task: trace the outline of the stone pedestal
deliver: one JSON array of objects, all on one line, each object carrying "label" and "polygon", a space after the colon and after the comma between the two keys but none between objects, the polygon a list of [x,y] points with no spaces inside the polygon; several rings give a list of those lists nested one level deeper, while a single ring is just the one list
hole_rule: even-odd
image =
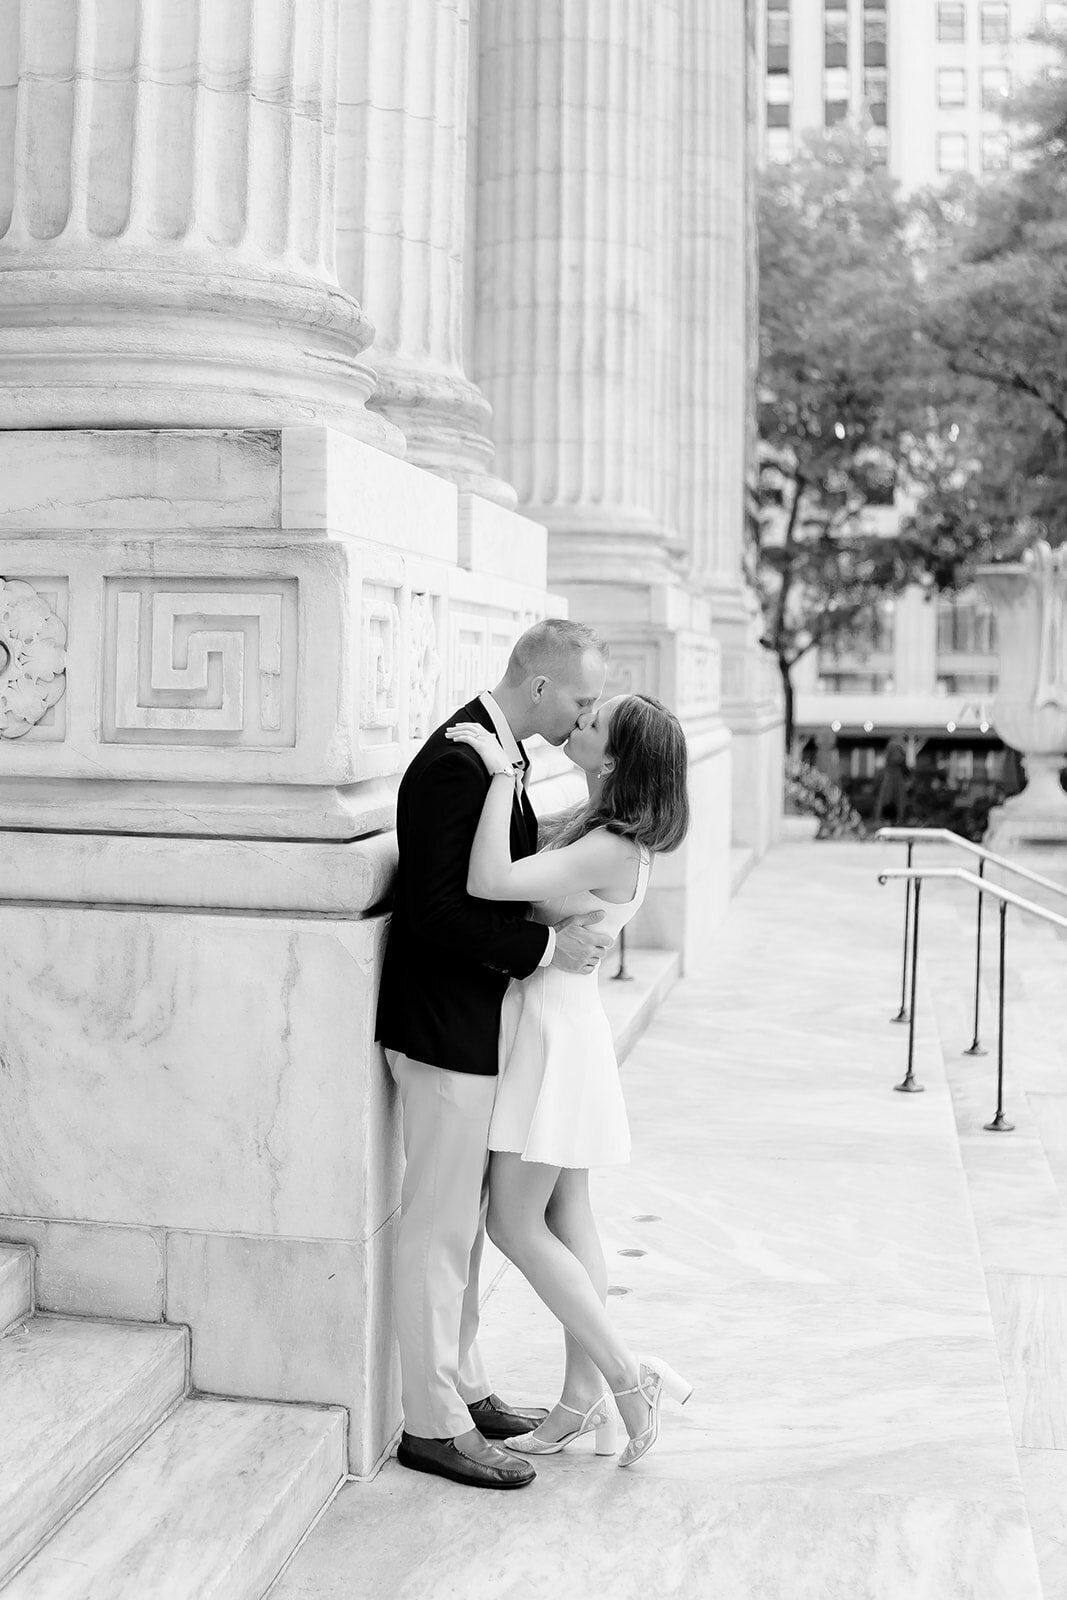
[{"label": "stone pedestal", "polygon": [[1067,763],[1067,566],[1062,548],[1054,551],[1040,539],[1015,563],[978,568],[977,579],[996,607],[998,635],[998,685],[992,712],[994,726],[1005,742],[1022,753],[1027,775],[1026,787],[991,813],[985,842],[997,852],[1025,842],[1067,842],[1067,795],[1059,784],[1058,773]]},{"label": "stone pedestal", "polygon": [[[388,1288],[400,1166],[391,1081],[373,1037],[375,998],[395,849],[389,829],[396,780],[418,742],[449,709],[499,677],[515,635],[546,611],[544,532],[512,513],[467,495],[462,525],[455,486],[338,433],[300,427],[271,432],[12,433],[1,438],[0,639],[10,644],[0,797],[0,1026],[10,1102],[0,1125],[0,1238],[29,1239],[40,1249],[46,1309],[187,1322],[192,1329],[193,1383],[212,1393],[342,1403],[350,1409],[351,1470],[370,1471],[400,1420]],[[513,546],[526,554],[509,575],[492,567]]]}]

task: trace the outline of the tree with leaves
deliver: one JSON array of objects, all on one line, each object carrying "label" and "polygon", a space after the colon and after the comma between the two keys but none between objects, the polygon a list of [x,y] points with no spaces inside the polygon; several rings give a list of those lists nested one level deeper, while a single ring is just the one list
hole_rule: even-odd
[{"label": "tree with leaves", "polygon": [[947,475],[937,462],[934,472],[918,475],[924,490],[907,531],[921,535],[938,525],[978,546],[985,535],[993,554],[1012,551],[1035,528],[1056,545],[1067,536],[1067,36],[1042,35],[1052,69],[1019,92],[1006,110],[1022,162],[997,181],[961,182],[940,193],[925,196],[916,209],[923,229],[924,261],[919,326],[932,365],[941,360],[952,394],[947,406],[958,418],[963,457]]},{"label": "tree with leaves", "polygon": [[852,637],[872,617],[880,601],[916,579],[920,540],[905,545],[878,509],[892,504],[894,488],[910,442],[922,431],[928,397],[919,371],[919,291],[907,234],[908,217],[884,169],[873,161],[860,132],[841,127],[809,136],[794,163],[767,172],[759,196],[761,355],[757,404],[760,451],[756,514],[748,557],[750,578],[761,600],[764,622],[762,644],[776,656],[784,691],[787,741],[794,731],[792,670],[807,651]]}]

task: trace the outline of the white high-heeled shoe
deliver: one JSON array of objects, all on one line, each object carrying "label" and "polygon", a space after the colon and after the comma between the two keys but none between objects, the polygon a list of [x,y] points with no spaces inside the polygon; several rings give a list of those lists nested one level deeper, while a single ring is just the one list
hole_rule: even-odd
[{"label": "white high-heeled shoe", "polygon": [[615,1411],[606,1392],[584,1414],[563,1402],[558,1402],[559,1407],[580,1419],[577,1427],[557,1440],[547,1441],[537,1437],[537,1430],[507,1438],[504,1442],[507,1449],[527,1455],[549,1455],[558,1453],[583,1435],[595,1430],[595,1454],[600,1455],[613,1455],[616,1449],[615,1434]]},{"label": "white high-heeled shoe", "polygon": [[641,1433],[629,1439],[619,1459],[618,1466],[628,1467],[645,1455],[655,1442],[658,1435],[660,1407],[664,1393],[683,1406],[693,1393],[693,1387],[665,1362],[657,1358],[650,1358],[639,1363],[639,1378],[636,1386],[622,1391],[613,1391],[616,1398],[639,1393],[650,1408],[649,1423]]}]

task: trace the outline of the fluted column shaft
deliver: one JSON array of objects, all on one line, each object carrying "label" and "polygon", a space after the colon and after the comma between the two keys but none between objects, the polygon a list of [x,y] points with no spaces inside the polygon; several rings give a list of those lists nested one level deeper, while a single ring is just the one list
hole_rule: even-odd
[{"label": "fluted column shaft", "polygon": [[740,589],[749,411],[747,302],[748,228],[747,32],[744,5],[708,5],[706,0],[681,0],[682,33],[680,90],[681,166],[679,315],[682,323],[679,484],[679,532],[688,550],[693,578],[714,587]]},{"label": "fluted column shaft", "polygon": [[255,426],[288,422],[328,422],[384,444],[396,433],[364,407],[374,376],[359,356],[372,333],[357,304],[339,289],[333,271],[336,0],[8,0],[0,50],[0,427],[109,426]]},{"label": "fluted column shaft", "polygon": [[552,582],[626,574],[651,579],[665,570],[672,529],[673,436],[677,423],[673,255],[675,227],[677,0],[483,0],[479,101],[478,304],[475,375],[493,406],[500,467],[517,488],[521,506],[550,527]]},{"label": "fluted column shaft", "polygon": [[339,280],[366,308],[374,326],[374,343],[369,356],[379,379],[371,404],[405,433],[408,459],[483,494],[514,505],[514,491],[487,473],[494,450],[489,438],[490,407],[463,370],[464,259],[467,227],[470,0],[341,0],[340,25],[336,237]]}]

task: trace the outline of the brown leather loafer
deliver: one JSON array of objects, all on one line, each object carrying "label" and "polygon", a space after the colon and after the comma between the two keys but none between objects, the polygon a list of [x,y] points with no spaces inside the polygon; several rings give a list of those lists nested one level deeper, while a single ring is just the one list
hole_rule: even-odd
[{"label": "brown leather loafer", "polygon": [[474,1458],[458,1448],[453,1439],[426,1439],[402,1433],[397,1453],[397,1462],[408,1469],[437,1475],[467,1486],[489,1489],[510,1489],[524,1487],[534,1480],[536,1474],[530,1465],[495,1449],[492,1456],[502,1458],[498,1465]]},{"label": "brown leather loafer", "polygon": [[549,1413],[543,1409],[512,1406],[500,1399],[494,1392],[487,1397],[468,1406],[475,1427],[487,1438],[496,1440],[510,1438],[533,1430]]}]

